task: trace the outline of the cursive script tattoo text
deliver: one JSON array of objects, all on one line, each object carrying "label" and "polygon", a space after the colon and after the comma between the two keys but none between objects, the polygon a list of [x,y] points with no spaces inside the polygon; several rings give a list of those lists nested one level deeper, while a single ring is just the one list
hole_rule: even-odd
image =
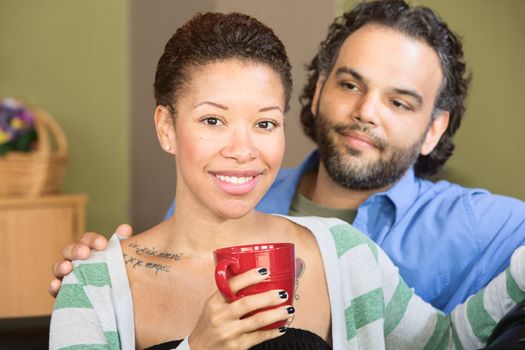
[{"label": "cursive script tattoo text", "polygon": [[172,265],[167,265],[150,262],[146,262],[143,260],[137,257],[132,256],[125,253],[123,253],[123,256],[125,264],[130,265],[134,268],[136,268],[140,267],[146,269],[155,271],[155,274],[158,274],[160,272],[170,272],[171,266]]},{"label": "cursive script tattoo text", "polygon": [[145,255],[155,257],[163,258],[171,260],[177,261],[181,259],[183,255],[183,253],[179,253],[161,252],[157,251],[155,247],[150,248],[141,246],[136,242],[131,242],[128,246],[134,249],[136,254],[139,255]]}]

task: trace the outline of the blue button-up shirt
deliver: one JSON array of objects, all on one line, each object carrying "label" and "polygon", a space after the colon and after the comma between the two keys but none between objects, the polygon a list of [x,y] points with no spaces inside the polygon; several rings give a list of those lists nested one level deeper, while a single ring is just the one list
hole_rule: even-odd
[{"label": "blue button-up shirt", "polygon": [[[454,307],[483,287],[507,266],[514,250],[525,243],[525,202],[509,197],[494,195],[483,189],[470,189],[445,181],[433,182],[416,177],[411,168],[396,184],[387,191],[374,194],[359,206],[353,226],[378,243],[398,267],[405,281],[425,300],[446,312],[450,312]],[[319,162],[317,153],[313,152],[297,169],[282,169],[271,188],[256,208],[268,213],[287,214],[302,174],[309,170],[318,168]],[[167,215],[173,215],[173,205]]]}]

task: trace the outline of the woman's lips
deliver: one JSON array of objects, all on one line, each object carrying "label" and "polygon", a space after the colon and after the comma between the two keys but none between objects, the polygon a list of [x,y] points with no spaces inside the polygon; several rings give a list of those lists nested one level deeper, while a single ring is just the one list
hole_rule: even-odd
[{"label": "woman's lips", "polygon": [[250,181],[255,177],[253,176],[243,176],[239,177],[233,176],[228,176],[217,174],[216,177],[221,181],[233,184],[237,184],[241,185],[246,183]]},{"label": "woman's lips", "polygon": [[257,171],[225,171],[221,172],[211,172],[219,187],[225,192],[232,195],[245,195],[253,191],[260,179],[262,173]]}]

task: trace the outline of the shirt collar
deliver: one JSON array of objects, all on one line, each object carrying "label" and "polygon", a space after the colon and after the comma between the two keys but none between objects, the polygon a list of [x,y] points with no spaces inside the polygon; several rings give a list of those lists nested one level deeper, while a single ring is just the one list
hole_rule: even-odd
[{"label": "shirt collar", "polygon": [[[413,167],[410,167],[400,180],[397,181],[392,187],[385,191],[372,195],[366,202],[376,197],[383,196],[389,199],[395,207],[395,221],[397,222],[409,209],[418,197],[420,192],[421,182],[415,175]],[[320,161],[318,151],[315,150],[300,164],[298,174],[303,174],[307,171],[313,169],[318,169]]]},{"label": "shirt collar", "polygon": [[419,186],[420,188],[419,179],[415,175],[413,167],[410,167],[402,178],[396,182],[393,186],[384,192],[374,194],[371,198],[378,196],[385,196],[392,202],[396,210],[395,209],[396,222],[407,212],[419,195]]},{"label": "shirt collar", "polygon": [[317,149],[310,153],[300,165],[298,168],[298,174],[302,175],[309,171],[313,169],[318,169],[320,160],[319,159],[319,155]]},{"label": "shirt collar", "polygon": [[304,173],[318,167],[319,161],[316,150],[314,151],[304,160],[298,168],[294,169],[281,169],[278,174],[274,182],[268,191],[258,204],[256,208],[260,211],[268,213],[274,213],[286,215],[288,214],[293,197],[299,184],[301,178]]}]

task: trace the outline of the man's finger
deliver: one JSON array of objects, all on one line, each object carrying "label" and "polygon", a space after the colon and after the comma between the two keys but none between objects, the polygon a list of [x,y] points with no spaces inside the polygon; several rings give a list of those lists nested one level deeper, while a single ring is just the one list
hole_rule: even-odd
[{"label": "man's finger", "polygon": [[64,248],[62,252],[63,258],[70,261],[75,260],[83,260],[87,259],[90,255],[90,248],[83,244],[68,243]]},{"label": "man's finger", "polygon": [[119,225],[115,231],[115,232],[119,237],[123,239],[127,239],[131,237],[132,235],[132,227],[128,224],[122,224],[120,225]]},{"label": "man's finger", "polygon": [[55,279],[53,280],[52,280],[49,287],[48,292],[53,298],[56,298],[61,286],[61,282],[59,279]]},{"label": "man's finger", "polygon": [[100,234],[95,232],[87,232],[82,235],[82,236],[79,243],[86,246],[90,249],[94,249],[100,251],[106,249],[107,245],[107,238]]},{"label": "man's finger", "polygon": [[52,270],[53,275],[58,279],[62,279],[65,275],[69,274],[73,269],[73,266],[71,262],[67,260],[64,261],[56,262],[53,267]]}]

